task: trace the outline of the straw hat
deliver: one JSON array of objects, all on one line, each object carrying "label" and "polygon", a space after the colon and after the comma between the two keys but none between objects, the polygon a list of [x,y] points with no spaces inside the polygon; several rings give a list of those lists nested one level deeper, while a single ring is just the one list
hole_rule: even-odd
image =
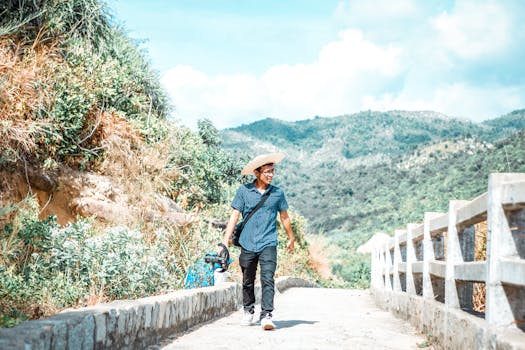
[{"label": "straw hat", "polygon": [[245,165],[241,172],[241,175],[249,175],[253,174],[254,170],[266,164],[272,163],[276,164],[280,162],[286,156],[282,153],[272,153],[260,155],[252,159],[249,163]]}]

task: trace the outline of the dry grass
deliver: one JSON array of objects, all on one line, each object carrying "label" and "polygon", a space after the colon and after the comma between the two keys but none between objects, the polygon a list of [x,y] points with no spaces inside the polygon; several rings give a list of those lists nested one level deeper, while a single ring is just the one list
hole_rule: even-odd
[{"label": "dry grass", "polygon": [[[485,221],[475,225],[475,244],[474,261],[486,261],[487,235],[487,222]],[[485,312],[486,294],[486,288],[484,283],[473,283],[473,310],[484,313]]]},{"label": "dry grass", "polygon": [[473,310],[478,312],[483,313],[485,312],[486,294],[486,287],[484,283],[473,283]]},{"label": "dry grass", "polygon": [[[114,112],[103,111],[101,107],[94,105],[84,117],[79,137],[75,142],[80,149],[93,155],[95,159],[86,165],[85,154],[68,155],[62,164],[77,167],[83,164],[87,169],[109,177],[126,194],[128,203],[134,210],[133,221],[127,224],[154,232],[158,223],[153,220],[145,220],[146,217],[160,217],[156,194],[161,193],[175,197],[177,194],[171,193],[171,184],[179,175],[179,169],[168,166],[168,157],[177,150],[179,140],[170,137],[154,143],[146,143],[140,133],[133,125],[131,121]],[[57,171],[60,167],[60,159],[35,159],[44,144],[44,137],[53,139],[58,145],[62,139],[62,135],[50,135],[51,118],[43,111],[51,105],[56,97],[52,88],[53,84],[57,79],[57,73],[64,75],[64,69],[76,69],[68,66],[53,45],[16,45],[8,38],[1,38],[0,46],[0,158],[23,175],[24,167],[50,167]],[[0,186],[12,193],[22,193],[14,198],[0,198],[0,204],[18,201],[25,196],[17,181],[2,181]],[[89,90],[91,82],[82,80],[82,75],[70,73],[67,77],[69,83],[80,85]],[[67,193],[68,188],[62,188],[62,193]],[[145,225],[145,221],[153,223]],[[155,123],[163,122],[156,119]],[[67,207],[69,203],[62,203]]]},{"label": "dry grass", "polygon": [[487,222],[483,221],[475,225],[475,246],[474,261],[482,261],[486,260],[487,237]]},{"label": "dry grass", "polygon": [[[92,82],[82,80],[83,74],[65,74],[64,69],[75,69],[66,64],[53,45],[16,45],[8,38],[0,38],[0,159],[18,172],[8,175],[8,179],[3,177],[0,184],[0,202],[2,206],[19,201],[30,192],[29,182],[23,179],[24,167],[50,167],[57,171],[61,167],[59,159],[35,159],[44,144],[44,137],[53,139],[58,145],[62,139],[62,135],[50,135],[51,118],[44,112],[53,102],[56,97],[52,88],[53,84],[57,79],[57,73],[67,76],[67,82],[83,86],[89,90]],[[133,125],[131,121],[116,113],[105,111],[100,107],[94,105],[84,117],[82,129],[76,142],[80,149],[94,155],[94,159],[87,165],[87,169],[108,177],[127,197],[127,204],[132,212],[132,222],[126,222],[131,227],[139,227],[148,237],[149,242],[155,239],[154,232],[160,227],[165,227],[180,236],[176,239],[188,242],[189,227],[173,228],[173,222],[163,220],[157,200],[157,193],[176,196],[171,190],[171,184],[179,175],[179,169],[168,165],[168,157],[177,150],[179,140],[175,138],[167,138],[154,143],[146,143],[140,133]],[[85,163],[85,155],[69,155],[62,164],[76,167]],[[54,198],[47,212],[60,209],[69,210],[71,204]],[[0,217],[0,225],[13,219],[11,214]],[[96,222],[96,227],[101,230],[108,223]],[[28,184],[27,188],[20,188],[21,180]],[[69,188],[61,188],[61,193],[67,195]],[[93,292],[94,298],[100,298],[100,293]],[[70,196],[65,196],[63,200],[71,200]],[[10,197],[4,196],[4,192],[9,193]],[[55,208],[58,204],[65,208]],[[182,251],[184,247],[174,247]],[[175,131],[167,134],[176,135]],[[154,123],[162,123],[157,119]]]},{"label": "dry grass", "polygon": [[100,142],[105,151],[105,156],[98,169],[100,173],[111,178],[121,188],[128,198],[128,203],[140,213],[134,222],[128,223],[132,226],[142,226],[147,231],[154,231],[154,226],[149,230],[147,222],[155,221],[152,226],[158,225],[160,220],[162,221],[162,209],[158,202],[158,193],[174,197],[178,195],[171,192],[171,183],[177,179],[180,174],[178,169],[174,166],[170,166],[168,158],[175,150],[174,140],[166,138],[153,144],[145,143],[138,132],[123,118],[116,115],[106,115],[98,129],[100,129],[96,136],[101,138]]},{"label": "dry grass", "polygon": [[17,161],[21,155],[31,155],[37,148],[38,138],[50,123],[46,116],[40,115],[41,107],[50,101],[50,90],[42,87],[52,79],[52,68],[60,64],[61,60],[52,47],[39,47],[35,49],[27,47],[22,48],[14,44],[8,39],[0,39],[0,147],[3,157],[11,161]]},{"label": "dry grass", "polygon": [[329,245],[325,238],[319,235],[313,236],[311,235],[305,238],[309,244],[309,266],[319,275],[323,278],[328,279],[333,278],[331,264],[328,256],[333,256],[333,252],[334,248]]}]

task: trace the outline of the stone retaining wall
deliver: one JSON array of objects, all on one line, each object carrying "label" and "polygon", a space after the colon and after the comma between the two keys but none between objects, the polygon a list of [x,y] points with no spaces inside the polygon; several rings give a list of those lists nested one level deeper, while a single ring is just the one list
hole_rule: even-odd
[{"label": "stone retaining wall", "polygon": [[[118,301],[75,310],[67,310],[47,319],[24,322],[16,327],[0,330],[0,350],[22,349],[26,350],[85,349],[144,349],[153,344],[157,344],[162,337],[184,331],[194,325],[211,320],[237,310],[242,303],[242,285],[229,282],[218,286],[176,291],[168,294],[127,301]],[[294,277],[281,277],[276,280],[276,288],[279,293],[291,287],[312,287],[312,283]]]},{"label": "stone retaining wall", "polygon": [[509,327],[505,328],[492,326],[480,318],[457,309],[448,307],[442,303],[421,297],[400,292],[388,291],[372,288],[371,293],[377,305],[384,309],[389,311],[397,317],[409,322],[423,333],[430,334],[434,337],[436,347],[440,349],[490,349],[525,350],[525,335],[518,329]]}]

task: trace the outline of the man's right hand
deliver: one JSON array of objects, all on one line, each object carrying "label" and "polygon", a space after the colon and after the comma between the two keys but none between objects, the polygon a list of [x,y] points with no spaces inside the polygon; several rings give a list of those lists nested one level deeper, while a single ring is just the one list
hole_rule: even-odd
[{"label": "man's right hand", "polygon": [[[223,246],[219,245],[218,246],[216,251],[218,255],[220,255],[224,248]],[[228,243],[224,243],[224,241],[221,243],[228,248],[229,248],[230,244],[228,241]]]}]

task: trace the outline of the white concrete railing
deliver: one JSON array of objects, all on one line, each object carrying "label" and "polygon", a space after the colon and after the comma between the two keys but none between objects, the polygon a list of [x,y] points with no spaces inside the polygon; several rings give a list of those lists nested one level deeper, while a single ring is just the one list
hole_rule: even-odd
[{"label": "white concrete railing", "polygon": [[[392,240],[372,253],[372,290],[379,304],[391,309],[382,299],[409,297],[411,303],[441,307],[444,312],[452,310],[472,312],[473,283],[485,284],[486,289],[484,322],[473,321],[484,329],[485,338],[490,337],[488,329],[513,330],[525,349],[525,173],[496,173],[489,176],[488,192],[470,201],[454,200],[450,201],[448,213],[425,213],[423,224],[408,224],[406,230],[397,230]],[[431,328],[446,337],[443,344],[447,348],[454,348],[453,331],[445,316],[441,326],[434,320],[425,320],[421,310],[410,313],[411,305],[407,305],[406,315],[401,315],[427,331]],[[475,225],[487,220],[486,261],[474,261]],[[479,339],[478,346],[485,347],[485,342]],[[437,302],[438,305],[426,303],[428,301]]]}]

